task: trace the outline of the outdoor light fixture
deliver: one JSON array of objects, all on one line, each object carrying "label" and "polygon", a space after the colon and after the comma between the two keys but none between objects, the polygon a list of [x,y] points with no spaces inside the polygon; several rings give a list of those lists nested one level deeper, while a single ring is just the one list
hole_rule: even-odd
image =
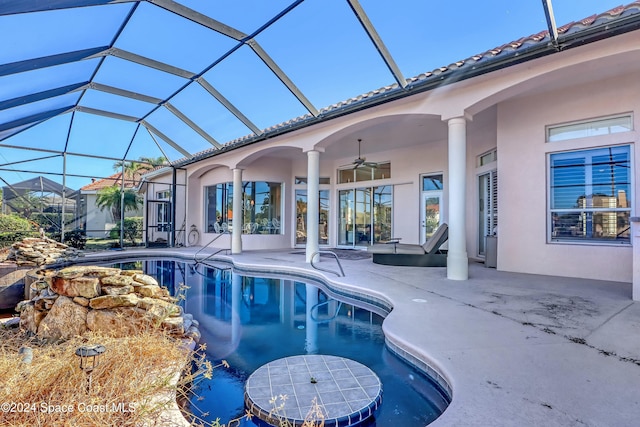
[{"label": "outdoor light fixture", "polygon": [[100,362],[100,357],[105,351],[105,347],[102,345],[92,345],[88,346],[82,346],[77,349],[75,353],[80,359],[80,367],[87,375],[87,393],[89,393],[91,388],[91,374],[94,369],[97,368]]}]

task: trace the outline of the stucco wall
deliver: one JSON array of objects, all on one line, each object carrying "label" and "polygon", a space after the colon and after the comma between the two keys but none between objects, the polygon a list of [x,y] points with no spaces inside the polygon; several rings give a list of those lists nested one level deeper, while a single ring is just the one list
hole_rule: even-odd
[{"label": "stucco wall", "polygon": [[[114,220],[112,217],[111,210],[107,208],[102,210],[96,206],[97,194],[85,194],[87,206],[86,225],[87,237],[102,238],[109,238],[109,231],[120,219]],[[143,209],[137,209],[139,210],[125,212],[125,216],[126,218],[143,216]]]},{"label": "stucco wall", "polygon": [[[640,102],[635,91],[619,89],[637,86],[637,77],[631,75],[623,78],[542,93],[498,104],[499,231],[498,269],[509,271],[631,282],[632,266],[632,248],[628,245],[600,245],[547,243],[547,154],[552,152],[627,143],[632,145],[637,139],[637,132],[632,132],[549,143],[545,143],[545,125],[556,124],[627,112],[638,111]],[[636,193],[632,189],[632,209],[636,203]]]}]

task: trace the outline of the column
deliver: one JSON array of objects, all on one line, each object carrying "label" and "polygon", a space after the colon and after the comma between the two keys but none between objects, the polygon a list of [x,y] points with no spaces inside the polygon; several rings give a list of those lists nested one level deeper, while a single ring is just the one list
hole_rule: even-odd
[{"label": "column", "polygon": [[466,248],[466,119],[462,117],[457,117],[448,120],[448,149],[449,207],[447,273],[447,278],[453,280],[468,280],[468,258]]},{"label": "column", "polygon": [[233,217],[231,239],[231,254],[240,254],[242,251],[242,240],[241,240],[243,225],[243,212],[242,208],[243,204],[242,191],[242,169],[234,168],[233,170]]},{"label": "column", "polygon": [[[307,187],[307,225],[306,248],[306,262],[310,263],[312,260],[312,255],[319,250],[319,196],[319,151],[312,150],[307,152],[308,160]],[[312,261],[316,261],[319,257],[317,254]]]}]

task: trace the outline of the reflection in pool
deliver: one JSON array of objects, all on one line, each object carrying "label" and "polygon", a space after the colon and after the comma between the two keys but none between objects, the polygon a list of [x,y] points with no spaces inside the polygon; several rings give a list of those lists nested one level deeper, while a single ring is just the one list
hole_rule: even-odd
[{"label": "reflection in pool", "polygon": [[[200,322],[201,340],[207,344],[207,353],[212,362],[226,359],[230,365],[229,369],[219,368],[214,371],[213,379],[202,383],[197,393],[203,400],[194,400],[192,410],[197,415],[204,411],[210,415],[202,418],[210,422],[218,418],[224,423],[244,414],[244,384],[249,375],[261,366],[276,359],[299,354],[325,354],[346,357],[366,365],[380,377],[383,385],[382,405],[370,426],[424,426],[439,416],[448,404],[448,398],[431,379],[402,361],[386,348],[381,326],[385,310],[361,303],[340,297],[341,301],[316,285],[285,278],[252,277],[238,274],[227,268],[218,268],[171,260],[142,261],[142,266],[146,273],[155,276],[161,284],[175,291],[181,282],[188,286],[182,308]],[[133,265],[122,263],[119,268],[140,268],[141,264]],[[243,420],[241,426],[254,426],[253,421]]]}]

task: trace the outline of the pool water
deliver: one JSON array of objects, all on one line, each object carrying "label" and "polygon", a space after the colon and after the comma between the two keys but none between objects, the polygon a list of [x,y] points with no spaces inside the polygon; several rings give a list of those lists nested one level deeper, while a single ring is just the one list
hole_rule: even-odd
[{"label": "pool water", "polygon": [[[425,426],[438,417],[448,405],[448,398],[430,378],[397,357],[386,348],[382,328],[384,310],[373,307],[363,308],[366,303],[335,299],[328,290],[322,290],[318,284],[302,283],[289,278],[270,278],[241,275],[226,269],[171,260],[142,261],[142,268],[175,293],[180,291],[180,284],[186,285],[182,290],[185,297],[182,302],[184,310],[200,322],[200,328],[207,355],[214,365],[225,359],[231,367],[215,369],[211,379],[199,383],[190,410],[209,423],[219,418],[221,423],[244,416],[244,385],[249,375],[261,366],[276,359],[300,354],[324,354],[345,357],[364,364],[376,373],[382,382],[383,394],[382,405],[368,426]],[[254,421],[242,420],[239,425],[248,427],[262,424],[254,417]],[[140,264],[133,265],[119,264],[119,268],[140,268]]]}]

